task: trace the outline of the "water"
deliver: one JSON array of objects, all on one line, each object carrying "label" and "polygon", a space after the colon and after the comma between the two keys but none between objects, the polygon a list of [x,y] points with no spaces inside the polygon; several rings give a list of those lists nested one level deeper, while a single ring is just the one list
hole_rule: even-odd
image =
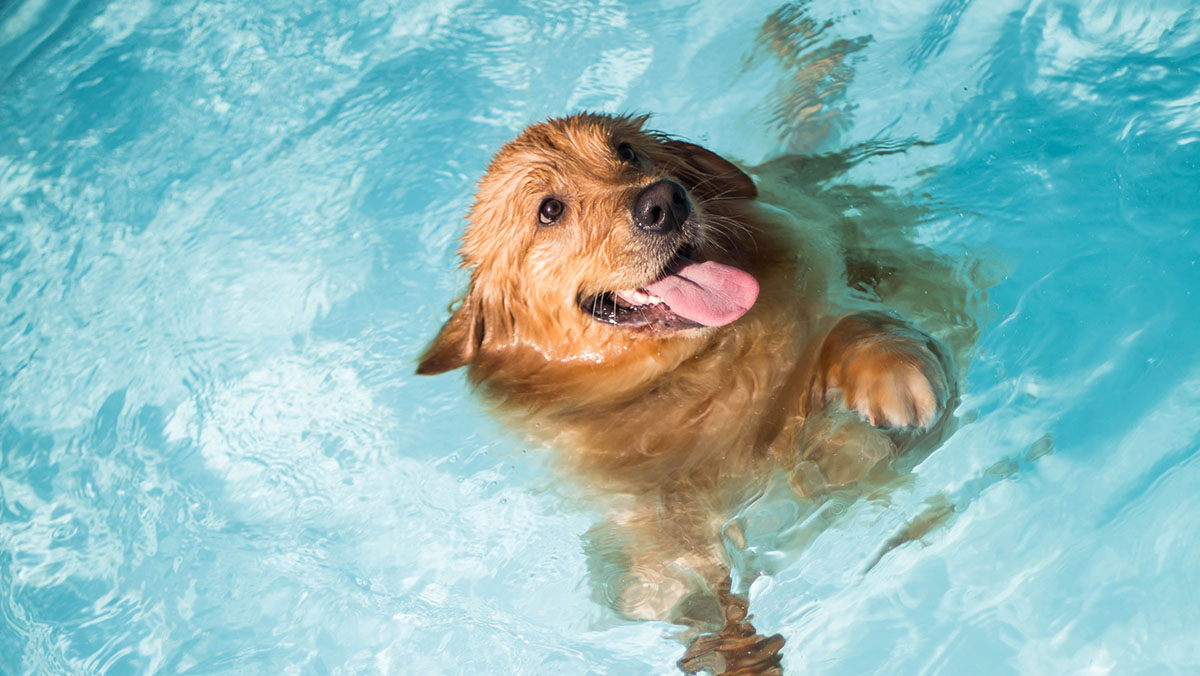
[{"label": "water", "polygon": [[[800,553],[759,552],[775,564],[750,587],[756,625],[786,634],[789,673],[961,674],[1194,673],[1200,670],[1200,496],[1200,363],[1195,352],[1200,296],[1200,14],[1190,1],[799,2],[776,17],[811,31],[779,54],[764,26],[779,2],[626,4],[529,2],[183,3],[16,0],[0,7],[0,641],[0,674],[671,674],[682,649],[664,624],[620,622],[590,598],[581,540],[594,518],[547,469],[545,455],[491,424],[457,377],[416,379],[410,371],[466,277],[454,269],[454,239],[488,155],[529,121],[575,109],[655,111],[654,125],[752,163],[783,152],[830,153],[873,141],[908,149],[857,164],[838,182],[888,186],[925,214],[918,235],[941,252],[983,262],[975,274],[992,282],[963,388],[962,427],[885,500],[843,503]],[[862,569],[927,505],[954,507],[945,521]],[[763,543],[799,527],[777,514],[763,513]]]}]

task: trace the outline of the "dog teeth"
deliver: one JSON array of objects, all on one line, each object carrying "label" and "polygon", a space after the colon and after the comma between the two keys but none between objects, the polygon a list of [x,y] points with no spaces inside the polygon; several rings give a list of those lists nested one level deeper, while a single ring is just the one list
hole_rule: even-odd
[{"label": "dog teeth", "polygon": [[637,305],[657,304],[665,302],[659,297],[649,293],[641,289],[633,289],[635,290],[624,291],[620,293],[621,297]]}]

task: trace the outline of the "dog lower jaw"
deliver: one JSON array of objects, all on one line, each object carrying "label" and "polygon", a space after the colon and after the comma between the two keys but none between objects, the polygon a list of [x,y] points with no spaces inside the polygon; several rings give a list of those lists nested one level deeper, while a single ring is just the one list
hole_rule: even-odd
[{"label": "dog lower jaw", "polygon": [[[685,329],[704,328],[701,324],[674,314],[666,304],[647,296],[647,302],[642,304],[630,304],[619,298],[620,295],[633,296],[637,291],[617,293],[609,292],[581,297],[578,303],[581,310],[595,321],[624,328],[657,331],[676,331]],[[645,291],[638,290],[644,295]]]},{"label": "dog lower jaw", "polygon": [[753,307],[759,294],[759,284],[751,274],[730,265],[710,261],[702,263],[689,262],[678,269],[672,269],[643,287],[603,292],[578,298],[579,306],[594,319],[608,324],[637,326],[652,325],[670,329],[725,326],[739,319]]},{"label": "dog lower jaw", "polygon": [[[703,325],[673,313],[664,301],[641,287],[618,290],[612,290],[590,295],[580,294],[578,303],[581,310],[595,320],[602,323],[625,328],[658,331],[672,331],[691,328],[701,328]],[[664,263],[651,282],[661,278],[689,262],[696,249],[696,245],[688,240],[676,246],[669,260]]]}]

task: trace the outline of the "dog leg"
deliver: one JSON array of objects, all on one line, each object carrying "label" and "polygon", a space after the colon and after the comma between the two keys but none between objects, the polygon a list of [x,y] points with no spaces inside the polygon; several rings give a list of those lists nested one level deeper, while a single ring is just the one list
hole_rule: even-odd
[{"label": "dog leg", "polygon": [[676,500],[643,495],[614,501],[605,520],[593,526],[585,536],[584,544],[594,596],[626,619],[669,622],[697,628],[701,631],[714,631],[722,626],[723,618],[714,590],[718,582],[730,573],[720,537],[722,521],[714,512],[695,504],[680,503]]},{"label": "dog leg", "polygon": [[782,676],[779,652],[785,642],[782,636],[760,636],[748,620],[746,600],[731,591],[730,567],[721,544],[720,524],[710,510],[668,500],[655,507],[643,498],[632,510],[611,512],[608,519],[592,528],[584,539],[593,591],[601,594],[608,605],[627,619],[669,622],[686,628],[676,637],[689,647],[677,666],[687,675],[707,671],[720,676]]},{"label": "dog leg", "polygon": [[947,398],[947,374],[931,338],[901,321],[883,313],[869,312],[849,316],[838,322],[823,344],[812,394],[818,409],[838,398],[848,409],[856,412],[877,428],[928,428],[939,418]]},{"label": "dog leg", "polygon": [[779,633],[768,637],[760,635],[748,620],[747,601],[730,591],[731,581],[727,576],[717,590],[718,600],[725,616],[725,626],[715,635],[702,635],[695,638],[677,665],[686,674],[696,674],[702,671],[708,671],[718,676],[783,676],[780,653],[785,641]]}]

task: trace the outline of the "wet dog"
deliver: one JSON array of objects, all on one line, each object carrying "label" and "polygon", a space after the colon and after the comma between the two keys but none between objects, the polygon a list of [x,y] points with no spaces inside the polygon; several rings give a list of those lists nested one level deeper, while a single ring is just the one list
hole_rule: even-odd
[{"label": "wet dog", "polygon": [[[625,572],[605,581],[607,598],[627,617],[666,620],[689,627],[690,648],[680,667],[729,674],[778,674],[781,638],[759,636],[747,620],[745,600],[730,590],[720,529],[734,507],[773,473],[794,471],[800,462],[820,479],[795,482],[801,494],[853,482],[938,423],[954,390],[946,358],[937,342],[852,285],[854,271],[834,218],[814,208],[768,170],[751,175],[705,148],[645,129],[646,118],[581,114],[534,124],[498,152],[480,183],[460,252],[471,279],[464,298],[420,360],[418,374],[435,374],[462,367],[496,411],[556,450],[580,485],[608,495],[609,521],[594,531],[590,549]],[[832,408],[856,414],[860,428],[821,445],[812,443],[816,415]]]}]

